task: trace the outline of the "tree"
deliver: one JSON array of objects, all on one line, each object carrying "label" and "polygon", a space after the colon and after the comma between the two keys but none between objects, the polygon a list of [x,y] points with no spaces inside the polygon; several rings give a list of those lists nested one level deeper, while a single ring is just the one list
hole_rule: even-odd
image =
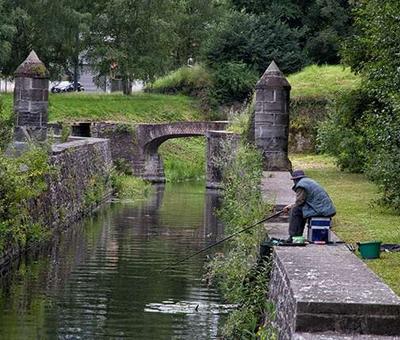
[{"label": "tree", "polygon": [[379,1],[375,0],[360,0],[354,8],[355,22],[355,33],[348,39],[343,51],[344,61],[351,66],[354,71],[362,74],[368,81],[368,87],[375,92],[377,97],[384,98],[388,98],[392,95],[397,95],[400,84],[400,60],[399,56],[400,46],[400,21],[399,17],[400,9],[400,2],[396,1],[386,0]]},{"label": "tree", "polygon": [[294,29],[298,31],[299,44],[305,51],[310,61],[318,64],[327,63],[336,64],[340,62],[339,50],[342,40],[349,35],[351,23],[349,12],[349,4],[348,0],[304,0],[300,1],[292,0],[232,0],[232,4],[237,10],[260,16],[268,17],[275,21],[279,21],[287,25],[290,29]]},{"label": "tree", "polygon": [[304,46],[308,56],[312,62],[319,64],[336,64],[340,63],[340,48],[343,41],[351,32],[351,27],[350,6],[347,0],[315,0],[303,8],[302,24],[305,31],[304,42]]},{"label": "tree", "polygon": [[90,19],[90,14],[86,12],[85,6],[76,0],[44,0],[40,1],[36,0],[6,0],[13,13],[13,22],[16,28],[17,33],[12,41],[12,49],[11,53],[13,57],[9,61],[5,66],[6,73],[12,75],[15,70],[18,66],[26,57],[33,48],[36,51],[42,60],[48,67],[53,78],[65,73],[74,73],[69,70],[70,66],[76,64],[77,56],[84,47],[80,44],[82,33],[88,30]]},{"label": "tree", "polygon": [[242,62],[255,69],[261,75],[265,70],[272,60],[276,60],[283,72],[293,72],[302,68],[307,62],[306,56],[299,43],[300,37],[300,32],[296,29],[291,29],[288,24],[278,19],[272,18],[268,16],[251,14],[240,11],[231,11],[214,29],[205,48],[205,58],[211,66],[217,66],[218,63],[235,62]]},{"label": "tree", "polygon": [[12,44],[11,42],[16,32],[16,28],[13,24],[12,16],[12,12],[10,8],[6,5],[5,0],[0,0],[0,73],[2,73],[3,65],[9,61],[11,54]]},{"label": "tree", "polygon": [[176,9],[174,31],[177,39],[176,40],[174,49],[175,61],[175,66],[179,67],[186,64],[188,58],[190,57],[196,60],[200,57],[200,52],[203,42],[206,38],[208,36],[210,27],[216,22],[225,9],[226,8],[214,0],[178,0],[176,4]]},{"label": "tree", "polygon": [[174,18],[174,3],[170,0],[151,0],[145,1],[123,0],[112,0],[108,1],[100,1],[96,9],[97,18],[92,28],[88,55],[101,74],[108,74],[111,68],[122,77],[125,95],[131,93],[131,82],[135,79],[141,79],[146,81],[164,72],[170,67],[172,60],[173,43],[175,39],[172,22]]}]

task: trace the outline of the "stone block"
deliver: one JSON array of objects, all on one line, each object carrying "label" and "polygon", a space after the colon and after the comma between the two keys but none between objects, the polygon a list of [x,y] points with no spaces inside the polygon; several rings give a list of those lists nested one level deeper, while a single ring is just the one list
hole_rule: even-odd
[{"label": "stone block", "polygon": [[47,132],[47,128],[43,127],[26,126],[22,127],[20,126],[16,126],[14,130],[14,140],[18,142],[29,142],[29,141],[23,129],[25,129],[26,133],[28,134],[30,139],[33,139],[38,141],[42,141],[46,140]]},{"label": "stone block", "polygon": [[44,100],[44,91],[41,89],[33,89],[31,90],[30,90],[28,94],[27,94],[33,102],[43,102]]},{"label": "stone block", "polygon": [[31,104],[30,108],[30,112],[34,114],[38,114],[42,113],[47,112],[48,108],[48,102],[44,101],[32,101]]},{"label": "stone block", "polygon": [[279,114],[275,114],[274,117],[275,119],[274,124],[279,125],[283,125],[284,127],[288,127],[289,125],[289,115],[286,113],[283,113]]},{"label": "stone block", "polygon": [[263,170],[266,171],[291,171],[292,169],[292,165],[290,161],[287,156],[287,151],[274,152],[264,151],[263,156],[264,154],[263,163]]},{"label": "stone block", "polygon": [[286,114],[284,102],[282,101],[277,101],[275,102],[263,102],[263,112],[265,113],[273,111],[278,111]]},{"label": "stone block", "polygon": [[256,102],[266,102],[266,101],[270,102],[274,101],[276,97],[275,90],[267,89],[262,89],[264,90],[257,91],[256,94]]},{"label": "stone block", "polygon": [[28,90],[32,88],[32,78],[24,77],[16,77],[14,81],[14,88],[18,90],[21,89],[23,89]]},{"label": "stone block", "polygon": [[18,115],[19,112],[29,112],[30,110],[30,103],[32,103],[28,100],[20,99],[16,99],[14,103],[14,113],[15,111]]},{"label": "stone block", "polygon": [[266,137],[268,138],[258,139],[256,143],[257,147],[258,147],[265,152],[285,152],[287,149],[286,139],[283,137]]},{"label": "stone block", "polygon": [[29,112],[27,113],[23,113],[18,115],[17,122],[17,126],[41,126],[42,120],[42,119],[41,115],[33,114]]},{"label": "stone block", "polygon": [[277,137],[284,138],[286,141],[288,137],[288,128],[285,126],[280,125],[278,126],[266,126],[256,125],[256,138],[262,139],[265,138]]},{"label": "stone block", "polygon": [[17,92],[19,98],[26,101],[30,101],[31,99],[31,90],[29,89],[19,88]]},{"label": "stone block", "polygon": [[32,89],[48,89],[49,85],[49,81],[50,80],[46,79],[33,78],[32,81]]},{"label": "stone block", "polygon": [[267,125],[272,125],[275,123],[275,119],[274,114],[261,114],[255,116],[255,126],[263,126],[264,124]]},{"label": "stone block", "polygon": [[257,114],[262,114],[263,112],[263,103],[265,102],[260,101],[256,101],[255,106],[255,112],[257,117]]}]

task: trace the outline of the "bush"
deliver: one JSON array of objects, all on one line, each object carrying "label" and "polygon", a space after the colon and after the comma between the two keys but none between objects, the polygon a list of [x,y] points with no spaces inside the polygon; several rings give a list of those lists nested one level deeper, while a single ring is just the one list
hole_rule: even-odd
[{"label": "bush", "polygon": [[258,79],[258,75],[257,72],[249,68],[246,64],[238,62],[228,62],[220,64],[213,69],[213,87],[211,95],[220,103],[228,103],[242,102],[248,99],[253,92]]},{"label": "bush", "polygon": [[31,241],[36,241],[49,235],[39,223],[33,221],[29,208],[33,200],[46,190],[48,186],[46,178],[51,172],[51,168],[48,162],[48,155],[46,150],[32,145],[30,150],[17,158],[6,158],[0,154],[0,251],[4,250],[11,245],[17,245],[22,248],[27,245]]},{"label": "bush", "polygon": [[141,199],[148,196],[150,193],[152,188],[151,184],[139,178],[130,175],[126,175],[121,173],[114,173],[112,176],[112,184],[114,191],[115,196],[120,199],[127,200],[134,200]]},{"label": "bush", "polygon": [[368,154],[371,150],[368,145],[372,146],[366,137],[367,131],[370,127],[365,122],[364,118],[364,113],[368,110],[371,100],[367,93],[361,90],[354,90],[350,92],[343,94],[330,106],[328,119],[320,124],[319,129],[318,138],[319,150],[336,157],[338,166],[343,170],[347,170],[353,172],[363,172],[368,158]]},{"label": "bush", "polygon": [[200,102],[200,108],[203,113],[209,119],[219,119],[215,112],[217,108],[217,102],[208,94],[213,85],[211,76],[209,70],[202,65],[196,64],[195,66],[191,67],[184,66],[164,77],[162,77],[156,80],[145,89],[144,91],[168,94],[182,94],[198,98]]},{"label": "bush", "polygon": [[146,90],[152,92],[170,94],[174,94],[179,93],[192,96],[198,96],[202,92],[208,89],[211,85],[211,78],[209,73],[205,67],[197,63],[195,66],[191,67],[184,66],[172,72],[164,77],[159,78],[147,87]]},{"label": "bush", "polygon": [[1,97],[0,100],[0,137],[1,135],[0,142],[0,152],[5,149],[11,140],[12,136],[12,131],[13,123],[12,116],[7,114],[5,111],[4,107],[4,103]]}]

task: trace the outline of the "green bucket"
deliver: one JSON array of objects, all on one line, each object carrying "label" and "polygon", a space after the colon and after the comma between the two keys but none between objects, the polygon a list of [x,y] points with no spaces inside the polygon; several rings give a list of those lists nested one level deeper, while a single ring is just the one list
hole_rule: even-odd
[{"label": "green bucket", "polygon": [[381,241],[370,241],[368,242],[363,242],[357,243],[361,257],[365,259],[375,259],[380,257],[380,253]]}]

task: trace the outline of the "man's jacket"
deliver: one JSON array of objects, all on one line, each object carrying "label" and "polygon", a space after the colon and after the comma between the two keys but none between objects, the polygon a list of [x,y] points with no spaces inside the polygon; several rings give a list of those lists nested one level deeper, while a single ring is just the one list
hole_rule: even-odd
[{"label": "man's jacket", "polygon": [[336,211],[332,201],[329,196],[326,192],[318,183],[311,179],[307,177],[300,179],[293,188],[293,190],[300,188],[304,189],[306,193],[306,199],[302,209],[304,219],[305,218],[316,216],[331,216],[335,215]]}]

